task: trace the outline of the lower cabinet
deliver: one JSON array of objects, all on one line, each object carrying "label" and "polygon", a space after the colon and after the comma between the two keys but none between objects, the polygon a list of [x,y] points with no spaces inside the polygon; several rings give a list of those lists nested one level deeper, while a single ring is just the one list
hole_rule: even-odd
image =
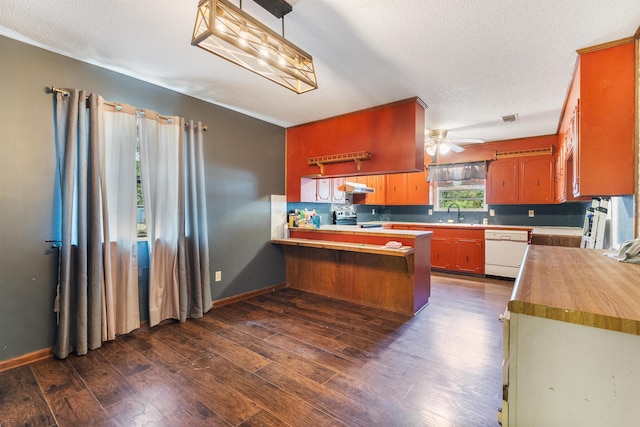
[{"label": "lower cabinet", "polygon": [[450,270],[452,267],[452,255],[451,238],[444,236],[438,236],[434,231],[431,242],[431,262],[432,268],[444,270]]},{"label": "lower cabinet", "polygon": [[478,274],[484,274],[484,236],[480,238],[474,237],[465,237],[453,238],[452,242],[454,266],[454,271],[464,272]]},{"label": "lower cabinet", "polygon": [[464,229],[449,227],[432,227],[420,225],[394,225],[390,228],[429,231],[433,233],[431,240],[431,263],[432,269],[466,273],[481,274],[485,274],[484,239],[484,229]]}]

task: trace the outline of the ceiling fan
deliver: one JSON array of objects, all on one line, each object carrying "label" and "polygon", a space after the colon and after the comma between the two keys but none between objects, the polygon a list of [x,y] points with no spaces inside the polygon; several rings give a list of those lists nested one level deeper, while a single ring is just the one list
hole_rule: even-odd
[{"label": "ceiling fan", "polygon": [[445,154],[451,151],[458,153],[464,151],[464,148],[456,144],[459,143],[463,143],[467,144],[472,143],[483,143],[484,139],[474,138],[457,138],[451,139],[447,138],[448,131],[445,129],[433,129],[428,131],[428,137],[425,138],[425,149],[426,153],[433,157],[436,153]]}]

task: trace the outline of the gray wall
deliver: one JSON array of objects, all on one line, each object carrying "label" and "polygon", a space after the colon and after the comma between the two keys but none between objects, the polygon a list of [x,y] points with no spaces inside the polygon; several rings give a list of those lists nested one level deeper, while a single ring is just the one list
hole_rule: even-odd
[{"label": "gray wall", "polygon": [[45,92],[48,86],[80,88],[103,95],[106,100],[152,109],[166,115],[178,115],[202,121],[210,129],[205,135],[206,178],[211,272],[222,270],[222,282],[212,283],[213,298],[218,299],[285,282],[284,260],[281,251],[270,244],[269,194],[284,194],[284,148],[285,130],[280,127],[156,86],[0,36],[0,361],[53,346],[55,334],[55,316],[52,311],[57,280],[57,250],[52,250],[46,240],[56,236],[52,219],[55,183],[55,156],[53,126],[53,96]]}]

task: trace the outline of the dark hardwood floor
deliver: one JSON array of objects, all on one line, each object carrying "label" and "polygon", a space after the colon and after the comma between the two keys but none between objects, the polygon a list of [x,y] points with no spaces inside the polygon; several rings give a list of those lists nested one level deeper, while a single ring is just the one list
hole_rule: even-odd
[{"label": "dark hardwood floor", "polygon": [[145,328],[107,343],[83,357],[71,356],[65,360],[49,359],[0,373],[0,426],[136,426],[141,425],[182,426],[497,426],[497,411],[501,403],[502,325],[498,319],[507,303],[514,282],[463,276],[433,274],[431,304],[413,318],[287,289],[213,310],[202,319]]}]

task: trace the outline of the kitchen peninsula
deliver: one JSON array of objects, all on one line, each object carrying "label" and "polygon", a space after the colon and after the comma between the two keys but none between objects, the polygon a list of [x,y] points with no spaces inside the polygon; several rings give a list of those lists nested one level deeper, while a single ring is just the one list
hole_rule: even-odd
[{"label": "kitchen peninsula", "polygon": [[640,308],[637,303],[640,299],[638,280],[640,276],[640,265],[619,262],[604,255],[602,250],[531,245],[528,249],[523,267],[517,280],[508,307],[510,315],[505,318],[503,397],[503,425],[520,426],[538,425],[551,426],[625,426],[638,425],[640,408],[637,404],[640,387]]},{"label": "kitchen peninsula", "polygon": [[[272,239],[272,243],[281,245],[285,254],[287,283],[290,287],[368,306],[380,308],[412,316],[427,305],[430,295],[430,254],[431,232],[408,230],[364,229],[353,226],[334,226],[326,225],[319,229],[297,228],[290,229],[290,239]],[[387,242],[398,242],[397,248]]]}]

